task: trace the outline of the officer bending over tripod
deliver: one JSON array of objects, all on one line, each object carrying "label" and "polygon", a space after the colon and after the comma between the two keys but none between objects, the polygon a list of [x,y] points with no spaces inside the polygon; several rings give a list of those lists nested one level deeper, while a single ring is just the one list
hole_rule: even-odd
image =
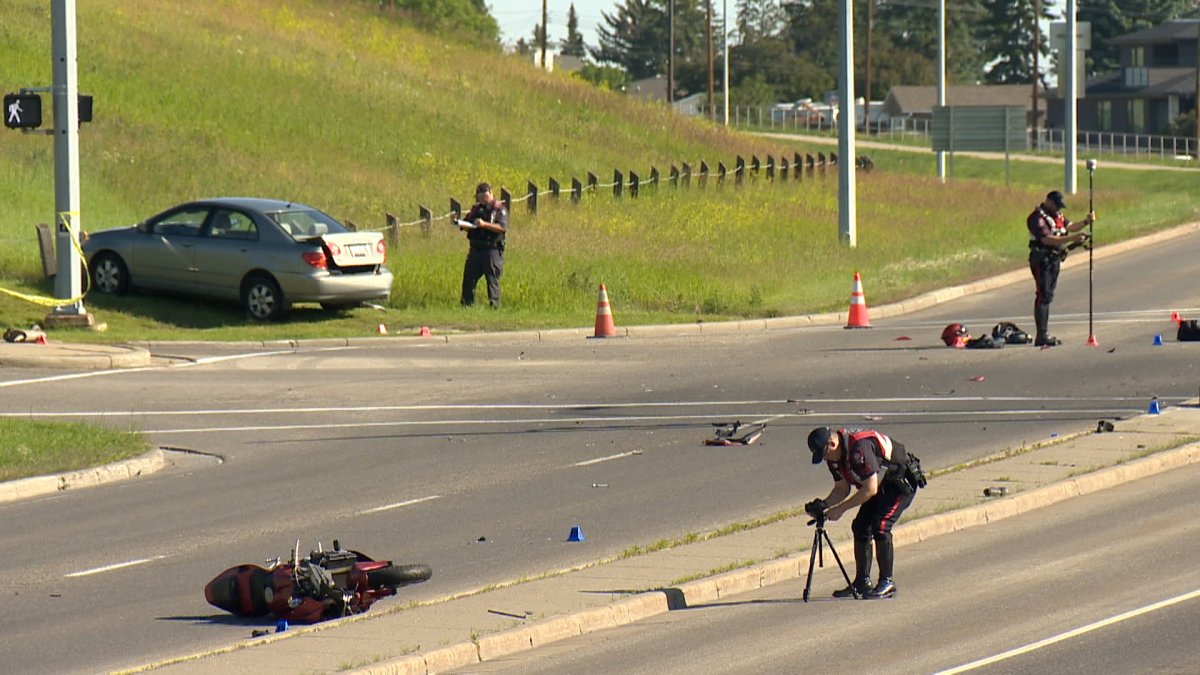
[{"label": "officer bending over tripod", "polygon": [[[827,427],[817,427],[807,436],[813,464],[826,463],[834,480],[833,489],[824,500],[814,500],[805,506],[810,514],[823,511],[828,520],[836,521],[849,509],[860,507],[852,524],[856,576],[851,585],[832,594],[837,598],[856,597],[875,599],[893,596],[897,590],[893,577],[894,554],[891,530],[903,511],[911,505],[917,488],[925,486],[925,478],[917,458],[906,452],[904,445],[875,430],[849,429],[832,430]],[[879,567],[879,581],[871,587],[872,547],[873,543]]]}]

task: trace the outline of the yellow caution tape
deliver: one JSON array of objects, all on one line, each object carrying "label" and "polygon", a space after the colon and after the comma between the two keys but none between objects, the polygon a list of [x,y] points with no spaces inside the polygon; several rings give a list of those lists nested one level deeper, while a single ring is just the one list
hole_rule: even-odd
[{"label": "yellow caution tape", "polygon": [[[82,293],[75,297],[67,299],[53,298],[42,296],[29,295],[0,287],[0,293],[41,306],[50,307],[55,307],[74,304],[84,299],[90,289],[90,272],[87,266],[87,261],[80,246],[77,235],[70,237],[72,245],[82,262],[84,270],[83,289]],[[78,217],[78,212],[59,212],[59,218],[70,227],[70,223],[73,219]]]}]

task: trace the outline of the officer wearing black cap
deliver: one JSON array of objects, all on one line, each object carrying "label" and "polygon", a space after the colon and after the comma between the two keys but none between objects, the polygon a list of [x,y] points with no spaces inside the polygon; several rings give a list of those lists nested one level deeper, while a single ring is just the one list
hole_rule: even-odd
[{"label": "officer wearing black cap", "polygon": [[1079,231],[1095,221],[1095,213],[1090,211],[1082,222],[1075,223],[1066,219],[1061,213],[1066,207],[1062,193],[1058,191],[1049,192],[1044,201],[1027,218],[1030,251],[1029,262],[1036,286],[1034,313],[1036,328],[1035,346],[1057,346],[1062,341],[1048,334],[1049,308],[1053,299],[1062,261],[1066,255],[1067,245],[1083,243],[1087,238],[1087,234]]},{"label": "officer wearing black cap", "polygon": [[481,276],[486,278],[487,290],[490,303],[494,309],[500,306],[500,279],[503,272],[505,237],[509,220],[508,211],[504,203],[494,198],[490,184],[483,182],[476,187],[476,203],[461,221],[460,229],[466,230],[470,246],[464,268],[461,297],[461,304],[468,307],[474,303],[475,288]]},{"label": "officer wearing black cap", "polygon": [[[852,585],[834,592],[834,597],[860,597],[870,599],[891,597],[897,590],[893,577],[894,550],[891,531],[894,524],[913,501],[915,489],[904,480],[908,455],[903,445],[875,430],[817,427],[807,436],[813,464],[826,463],[834,481],[833,489],[823,501],[826,518],[835,521],[852,508],[859,507],[851,527],[853,533],[856,575]],[[871,587],[872,547],[879,566],[879,581]]]}]

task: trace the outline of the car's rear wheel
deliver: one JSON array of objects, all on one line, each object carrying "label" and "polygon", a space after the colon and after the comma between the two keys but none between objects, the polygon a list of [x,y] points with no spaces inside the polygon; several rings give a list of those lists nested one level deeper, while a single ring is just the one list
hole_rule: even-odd
[{"label": "car's rear wheel", "polygon": [[130,277],[127,267],[119,255],[111,252],[101,252],[92,259],[91,266],[91,275],[92,287],[103,293],[122,295],[128,292],[130,284]]},{"label": "car's rear wheel", "polygon": [[256,321],[275,321],[282,317],[286,309],[284,296],[277,282],[271,277],[264,275],[256,275],[246,279],[243,283],[241,291],[242,304],[248,316]]}]

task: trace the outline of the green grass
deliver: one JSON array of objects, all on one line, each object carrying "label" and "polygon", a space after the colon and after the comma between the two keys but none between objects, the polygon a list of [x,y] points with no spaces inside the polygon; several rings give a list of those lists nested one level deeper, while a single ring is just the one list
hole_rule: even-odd
[{"label": "green grass", "polygon": [[[475,183],[484,178],[521,196],[529,179],[544,189],[551,175],[565,185],[591,171],[608,183],[614,168],[647,176],[652,165],[665,176],[671,164],[733,164],[736,156],[778,157],[831,147],[740,134],[532,68],[520,60],[420,32],[362,4],[315,0],[188,3],[140,0],[115,8],[82,4],[78,10],[80,89],[96,96],[96,119],[81,130],[81,217],[85,231],[130,223],[186,199],[218,195],[262,195],[306,202],[369,229],[382,228],[386,211],[413,222],[420,204],[445,214],[451,196],[467,202]],[[461,234],[440,220],[427,235],[418,227],[404,227],[388,261],[397,281],[386,307],[333,316],[303,305],[283,325],[252,326],[232,304],[156,296],[86,297],[85,306],[110,328],[104,334],[72,334],[72,340],[254,340],[369,335],[383,322],[391,333],[461,331],[590,326],[594,317],[597,286],[605,283],[618,325],[725,320],[846,309],[853,272],[862,272],[868,303],[879,304],[1023,266],[1026,252],[1023,217],[1062,178],[1060,166],[1014,161],[1008,186],[1002,162],[956,156],[952,181],[943,186],[934,175],[932,155],[870,150],[878,169],[858,177],[858,246],[850,250],[837,241],[837,171],[788,182],[749,181],[743,186],[644,189],[637,200],[590,193],[577,205],[544,197],[536,218],[521,203],[514,207],[503,285],[504,309],[459,308],[457,298],[466,246]],[[49,137],[4,131],[0,177],[0,289],[50,298],[54,288],[42,280],[33,224],[53,219],[53,150]],[[1194,195],[1197,173],[1143,172],[1106,167],[1097,178],[1098,240],[1101,245],[1200,217]],[[49,18],[41,2],[18,0],[0,27],[0,58],[13,83],[49,84]],[[43,321],[47,308],[0,293],[0,323],[22,327]]]},{"label": "green grass", "polygon": [[32,476],[55,474],[104,464],[136,456],[150,449],[148,443],[139,433],[118,431],[99,426],[77,423],[45,422],[0,418],[0,482]]}]

